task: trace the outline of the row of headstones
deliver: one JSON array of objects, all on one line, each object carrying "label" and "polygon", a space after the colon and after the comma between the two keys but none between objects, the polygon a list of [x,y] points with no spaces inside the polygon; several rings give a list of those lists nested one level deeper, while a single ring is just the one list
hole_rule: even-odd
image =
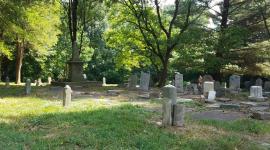
[{"label": "row of headstones", "polygon": [[[9,77],[6,77],[5,84],[6,87],[9,87],[10,85],[10,81]],[[39,79],[35,81],[36,85],[37,86],[41,86],[42,85],[42,81],[40,77]],[[50,78],[49,76],[48,78],[47,82],[48,80],[47,84],[51,84],[52,80],[51,76]],[[28,80],[28,79],[27,78],[27,80]],[[29,80],[30,80],[30,79],[29,78]]]},{"label": "row of headstones", "polygon": [[[149,90],[150,80],[150,74],[149,72],[145,73],[146,72],[141,72],[140,79],[140,84],[139,88],[144,91],[148,91]],[[131,89],[136,89],[138,81],[138,78],[136,74],[134,74],[130,76],[128,86]]]}]

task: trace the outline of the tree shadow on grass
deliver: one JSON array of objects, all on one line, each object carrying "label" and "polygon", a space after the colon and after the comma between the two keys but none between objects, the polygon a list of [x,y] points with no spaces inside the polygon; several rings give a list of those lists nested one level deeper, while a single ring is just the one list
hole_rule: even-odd
[{"label": "tree shadow on grass", "polygon": [[0,123],[0,147],[7,149],[156,149],[219,149],[239,147],[246,149],[246,144],[239,145],[243,141],[230,137],[223,140],[224,136],[216,140],[218,141],[208,141],[204,140],[187,138],[182,135],[172,133],[164,129],[152,124],[147,121],[152,114],[137,106],[125,105],[124,106],[114,107],[109,109],[105,108],[94,110],[74,112],[49,113],[37,116],[25,116],[7,123]]}]

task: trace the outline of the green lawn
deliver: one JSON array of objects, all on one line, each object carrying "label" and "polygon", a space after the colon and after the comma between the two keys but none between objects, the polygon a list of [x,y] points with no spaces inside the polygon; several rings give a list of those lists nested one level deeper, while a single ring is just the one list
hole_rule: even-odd
[{"label": "green lawn", "polygon": [[63,108],[60,101],[41,98],[36,97],[34,93],[30,96],[23,96],[23,87],[12,87],[8,89],[0,86],[0,147],[6,149],[118,149],[151,149],[155,150],[160,149],[233,149],[264,149],[257,142],[249,137],[255,137],[256,140],[261,137],[265,138],[270,134],[269,123],[249,120],[228,123],[207,121],[192,121],[188,119],[185,128],[163,128],[152,122],[160,118],[160,113],[150,111],[144,107],[126,103],[119,102],[118,105],[111,107],[102,102],[98,103],[89,99],[89,100],[74,101],[69,108]]}]

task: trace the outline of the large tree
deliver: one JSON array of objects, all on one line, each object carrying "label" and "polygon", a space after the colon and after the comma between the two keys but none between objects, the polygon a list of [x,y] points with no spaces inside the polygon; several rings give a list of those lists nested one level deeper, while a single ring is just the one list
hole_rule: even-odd
[{"label": "large tree", "polygon": [[[190,27],[195,24],[205,11],[207,7],[208,3],[207,1],[183,0],[175,0],[173,7],[174,8],[167,11],[161,6],[161,2],[158,0],[151,1],[145,0],[120,0],[119,3],[124,9],[124,15],[129,16],[124,18],[122,24],[126,25],[129,24],[136,28],[143,40],[142,41],[146,51],[147,51],[147,54],[152,54],[157,58],[161,65],[159,76],[159,82],[158,86],[164,86],[168,75],[168,68],[173,51],[182,43],[182,36]],[[119,17],[121,12],[115,14],[115,18]]]}]

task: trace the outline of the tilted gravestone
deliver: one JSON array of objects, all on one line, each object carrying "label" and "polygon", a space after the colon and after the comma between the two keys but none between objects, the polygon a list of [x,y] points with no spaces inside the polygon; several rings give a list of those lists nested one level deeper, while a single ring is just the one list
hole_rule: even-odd
[{"label": "tilted gravestone", "polygon": [[147,73],[141,72],[140,83],[140,89],[144,91],[148,91],[149,89],[150,75],[150,73]]},{"label": "tilted gravestone", "polygon": [[63,106],[66,107],[70,105],[72,97],[71,95],[72,93],[71,87],[68,85],[67,84],[64,88],[63,93]]},{"label": "tilted gravestone", "polygon": [[266,91],[270,91],[270,81],[266,81],[264,84],[264,90]]},{"label": "tilted gravestone", "polygon": [[27,79],[25,85],[25,91],[26,95],[30,94],[31,92],[31,80],[29,79]]},{"label": "tilted gravestone", "polygon": [[130,89],[136,89],[136,88],[138,82],[138,78],[136,74],[134,74],[130,76],[128,86]]},{"label": "tilted gravestone", "polygon": [[251,86],[250,90],[250,94],[249,99],[256,101],[264,101],[265,98],[263,97],[262,88],[261,86]]},{"label": "tilted gravestone", "polygon": [[183,75],[178,72],[177,73],[176,71],[175,76],[174,84],[177,89],[177,92],[182,92],[180,93],[184,92],[183,85]]},{"label": "tilted gravestone", "polygon": [[255,84],[257,86],[263,86],[263,80],[261,78],[257,78],[259,79],[256,79]]},{"label": "tilted gravestone", "polygon": [[239,93],[240,91],[240,85],[241,77],[237,75],[232,75],[231,77],[230,75],[229,82],[229,88],[231,93]]}]

